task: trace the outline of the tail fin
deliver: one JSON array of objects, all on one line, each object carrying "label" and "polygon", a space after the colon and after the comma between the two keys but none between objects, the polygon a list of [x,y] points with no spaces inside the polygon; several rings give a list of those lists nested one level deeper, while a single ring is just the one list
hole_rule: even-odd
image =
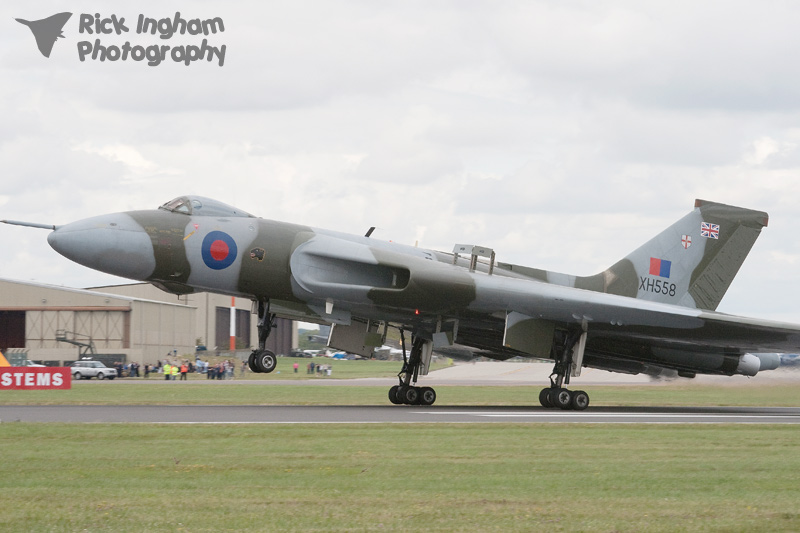
[{"label": "tail fin", "polygon": [[710,310],[716,309],[763,228],[769,223],[767,213],[696,199],[694,210],[641,247],[605,271],[594,276],[576,278],[575,287],[654,301]]}]

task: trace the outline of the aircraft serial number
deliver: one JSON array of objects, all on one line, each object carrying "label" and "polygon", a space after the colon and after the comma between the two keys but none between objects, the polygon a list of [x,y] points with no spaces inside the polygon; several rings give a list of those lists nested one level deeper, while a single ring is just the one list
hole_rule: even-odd
[{"label": "aircraft serial number", "polygon": [[639,290],[642,291],[672,296],[676,296],[676,285],[663,280],[640,276],[640,281]]}]

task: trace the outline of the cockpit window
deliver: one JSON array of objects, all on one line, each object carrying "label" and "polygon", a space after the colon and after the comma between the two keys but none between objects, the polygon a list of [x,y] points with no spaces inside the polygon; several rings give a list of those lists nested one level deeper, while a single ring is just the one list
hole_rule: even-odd
[{"label": "cockpit window", "polygon": [[191,214],[191,210],[188,203],[188,199],[184,197],[180,197],[164,204],[159,208],[169,211],[186,214]]},{"label": "cockpit window", "polygon": [[212,199],[196,196],[184,196],[172,200],[162,205],[159,209],[163,209],[172,212],[190,215],[199,216],[234,217],[244,217],[255,218],[251,214],[218,201]]}]

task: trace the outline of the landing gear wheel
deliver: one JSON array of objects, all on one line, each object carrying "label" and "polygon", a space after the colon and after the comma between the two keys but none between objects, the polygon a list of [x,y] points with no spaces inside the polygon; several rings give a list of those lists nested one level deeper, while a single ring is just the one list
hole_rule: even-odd
[{"label": "landing gear wheel", "polygon": [[428,406],[433,404],[436,399],[436,393],[434,389],[430,387],[424,387],[420,389],[419,404]]},{"label": "landing gear wheel", "polygon": [[255,360],[256,365],[262,373],[270,373],[276,368],[277,364],[277,359],[274,353],[267,350],[257,352]]},{"label": "landing gear wheel", "polygon": [[397,394],[400,388],[399,384],[394,386],[392,386],[389,390],[388,396],[391,403],[397,405],[402,404],[402,401],[399,399]]},{"label": "landing gear wheel", "polygon": [[407,404],[406,397],[406,392],[410,387],[403,385],[398,385],[395,393],[395,397],[397,401],[397,405]]},{"label": "landing gear wheel", "polygon": [[411,387],[404,387],[402,399],[405,404],[409,405],[413,405],[417,404],[420,398],[420,392],[418,388],[413,386]]},{"label": "landing gear wheel", "polygon": [[262,371],[257,367],[256,362],[256,358],[258,353],[257,351],[253,351],[250,355],[248,359],[248,366],[251,371],[255,373],[259,373]]},{"label": "landing gear wheel", "polygon": [[589,397],[587,393],[583,391],[574,391],[572,393],[571,408],[575,410],[580,411],[585,410],[589,405]]},{"label": "landing gear wheel", "polygon": [[541,405],[545,408],[553,408],[554,406],[550,399],[550,394],[551,388],[545,388],[540,391],[539,396],[539,401]]},{"label": "landing gear wheel", "polygon": [[563,410],[567,410],[571,408],[572,397],[572,393],[568,390],[563,388],[555,388],[550,391],[549,398],[554,407],[559,408]]}]

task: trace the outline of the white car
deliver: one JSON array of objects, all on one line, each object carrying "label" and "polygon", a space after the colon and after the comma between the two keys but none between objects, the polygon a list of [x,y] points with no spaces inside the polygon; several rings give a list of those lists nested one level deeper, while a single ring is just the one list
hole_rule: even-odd
[{"label": "white car", "polygon": [[71,365],[71,372],[74,380],[83,379],[91,379],[92,377],[96,377],[101,380],[106,378],[113,379],[118,375],[116,369],[107,367],[100,361],[82,360],[81,361],[77,361]]}]

